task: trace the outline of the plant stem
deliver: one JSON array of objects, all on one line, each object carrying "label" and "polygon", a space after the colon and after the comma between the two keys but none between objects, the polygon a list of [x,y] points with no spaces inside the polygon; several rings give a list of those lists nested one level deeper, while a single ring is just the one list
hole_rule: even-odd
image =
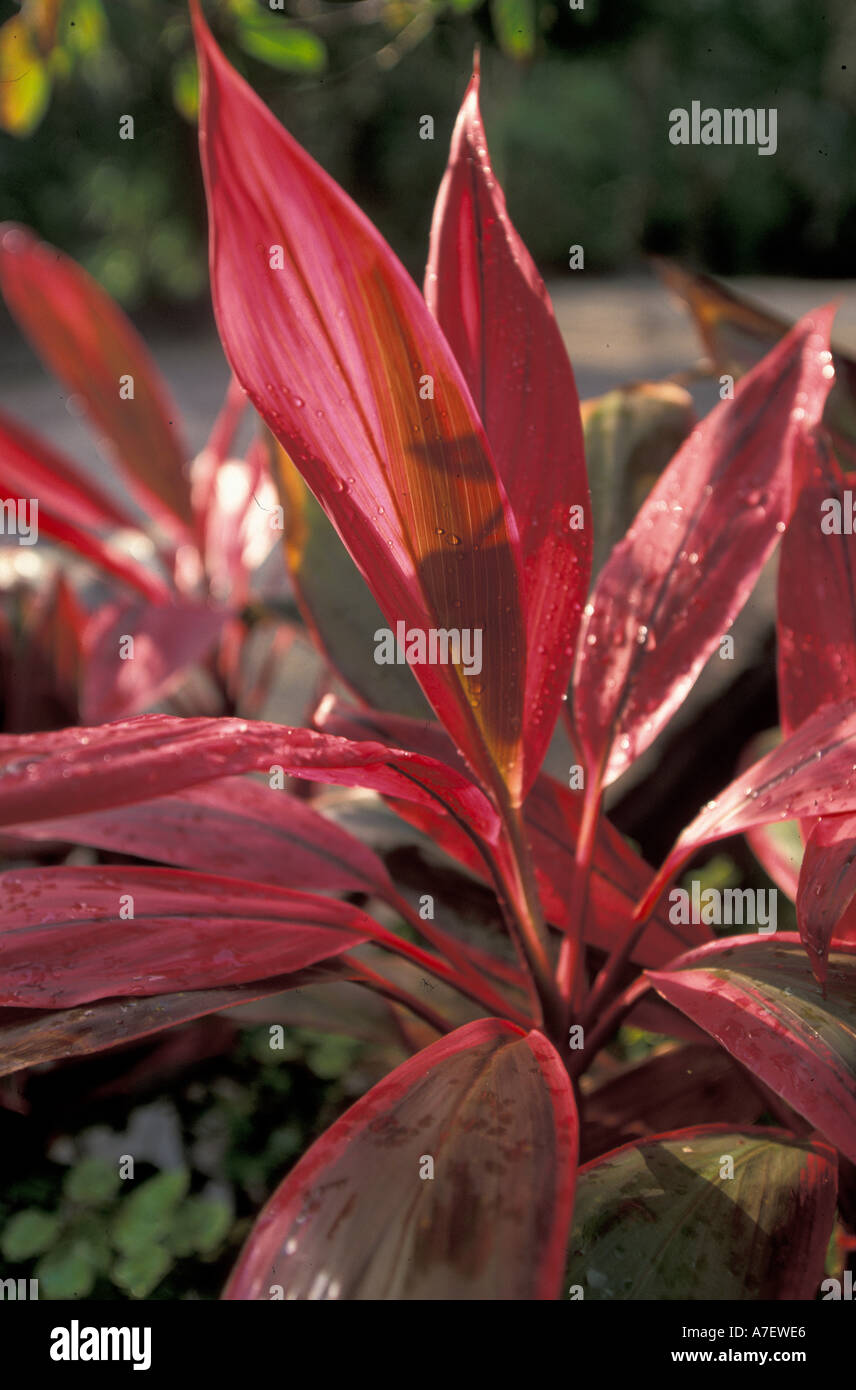
[{"label": "plant stem", "polygon": [[575,854],[574,872],[569,905],[570,929],[562,943],[556,980],[569,1024],[580,995],[589,883],[602,801],[602,794],[598,780],[591,789],[586,790]]},{"label": "plant stem", "polygon": [[442,1036],[452,1031],[452,1024],[428,1005],[417,999],[407,991],[393,984],[380,974],[348,955],[342,955],[339,959],[348,966],[356,969],[365,984],[376,992],[406,1007],[437,1031]]},{"label": "plant stem", "polygon": [[651,987],[650,982],[643,974],[634,980],[624,991],[613,1000],[584,1042],[584,1047],[574,1054],[570,1069],[573,1075],[578,1075],[587,1069],[599,1051],[617,1029],[623,1019]]},{"label": "plant stem", "polygon": [[466,953],[466,949],[446,932],[433,926],[421,918],[399,893],[389,895],[387,901],[397,912],[437,950],[444,954],[457,970],[457,979],[448,981],[475,1002],[492,1011],[525,1027],[531,1026],[531,1019],[512,1004],[477,971]]},{"label": "plant stem", "polygon": [[506,912],[509,928],[534,985],[540,1007],[541,1020],[548,1035],[554,1043],[560,1045],[564,1034],[565,1013],[556,988],[550,956],[548,931],[542,915],[531,856],[521,813],[503,790],[500,808],[511,873],[506,873],[502,864],[496,857],[491,856],[491,865],[498,887],[501,904]]},{"label": "plant stem", "polygon": [[636,922],[627,937],[611,954],[596,977],[585,1006],[581,1021],[584,1027],[590,1026],[596,1016],[598,1011],[607,1001],[624,967],[629,963],[632,953],[650,922],[650,913]]}]

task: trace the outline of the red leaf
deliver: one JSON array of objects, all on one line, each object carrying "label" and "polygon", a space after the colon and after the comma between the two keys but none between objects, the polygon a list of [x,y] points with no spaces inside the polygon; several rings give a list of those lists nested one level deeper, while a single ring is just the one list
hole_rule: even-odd
[{"label": "red leaf", "polygon": [[[822,434],[797,462],[795,482],[802,485],[782,546],[778,584],[778,683],[781,724],[788,734],[822,706],[847,700],[856,688],[856,580],[853,569],[852,539],[846,532],[852,512],[850,492]],[[796,895],[798,927],[819,981],[825,981],[828,945],[856,890],[853,863],[856,835],[856,818],[846,817],[801,826],[807,842]],[[828,503],[836,503],[840,510],[837,520]]]},{"label": "red leaf", "polygon": [[[582,808],[580,799],[547,775],[540,774],[524,806],[524,822],[529,833],[540,899],[548,921],[563,930],[570,930],[569,899],[574,870],[574,849],[578,835]],[[633,906],[650,879],[651,869],[603,816],[594,852],[592,910],[587,921],[587,942],[606,951],[616,948],[631,929]],[[353,709],[328,696],[316,712],[314,721],[319,728],[352,739],[383,739],[457,767],[460,761],[450,740],[439,726],[375,711]],[[427,804],[392,802],[401,817],[433,837],[440,847],[484,881],[490,877],[483,858],[473,841],[453,819]],[[707,939],[707,933],[698,925],[678,926],[671,924],[664,910],[653,920],[633,958],[646,965],[665,964],[678,952]]]},{"label": "red leaf", "polygon": [[[157,606],[132,602],[100,609],[89,624],[86,635],[87,657],[81,699],[81,717],[92,724],[119,719],[136,713],[165,694],[188,667],[202,661],[214,646],[223,628],[226,613],[198,603],[180,602]],[[127,637],[133,638],[133,648],[126,648]],[[124,658],[125,650],[133,651],[132,657]]]},{"label": "red leaf", "polygon": [[837,943],[831,964],[836,986],[830,998],[824,1001],[795,933],[781,933],[766,939],[744,936],[713,942],[676,960],[667,971],[647,972],[656,991],[714,1037],[739,1061],[820,1131],[852,1161],[856,1160],[856,1037],[856,949]]},{"label": "red leaf", "polygon": [[234,373],[334,523],[391,625],[421,632],[470,630],[481,634],[483,669],[466,675],[463,664],[413,664],[427,696],[479,776],[501,795],[503,781],[514,801],[521,795],[524,640],[520,605],[519,542],[477,413],[453,355],[415,286],[382,238],[350,200],[281,127],[220,53],[194,2],[193,11],[202,82],[201,149],[210,212],[212,289],[219,330]]},{"label": "red leaf", "polygon": [[[186,454],[177,429],[178,414],[158,371],[138,335],[116,304],[82,268],[51,246],[38,241],[28,229],[8,223],[0,229],[0,286],[10,310],[44,362],[72,393],[81,399],[92,426],[111,448],[117,465],[128,472],[124,480],[147,512],[171,532],[185,537],[192,515],[185,466]],[[122,377],[133,378],[133,398],[121,398]]]},{"label": "red leaf", "polygon": [[498,817],[484,794],[465,777],[433,759],[373,743],[356,744],[319,733],[261,722],[246,723],[237,719],[181,718],[152,714],[108,725],[0,738],[0,825],[13,825],[127,805],[244,772],[279,769],[286,775],[349,786],[361,786],[400,798],[444,805],[490,840],[498,835]]},{"label": "red leaf", "polygon": [[746,833],[746,839],[761,866],[776,885],[791,901],[795,901],[797,892],[803,844],[799,843],[799,855],[796,859],[781,842],[776,833],[777,827],[774,823],[769,825],[750,828]]},{"label": "red leaf", "polygon": [[844,704],[824,707],[774,750],[736,778],[719,797],[709,803],[680,836],[638,908],[636,916],[641,916],[653,905],[666,883],[684,862],[703,845],[774,820],[832,815],[856,811],[856,700]]},{"label": "red leaf", "polygon": [[226,778],[181,793],[104,811],[44,821],[18,831],[26,839],[70,841],[191,869],[294,889],[307,888],[332,893],[361,892],[384,897],[394,889],[382,861],[372,851],[302,799],[243,778]]},{"label": "red leaf", "polygon": [[[568,1075],[556,1051],[539,1032],[526,1033],[504,1021],[489,1018],[464,1026],[401,1065],[347,1111],[309,1150],[270,1199],[245,1247],[224,1295],[228,1299],[267,1299],[276,1285],[285,1299],[409,1300],[556,1299],[563,1270],[573,1199],[578,1133],[576,1110]],[[434,1180],[419,1180],[425,1155],[435,1160]]]},{"label": "red leaf", "polygon": [[[0,877],[5,913],[0,938],[0,1005],[46,1008],[64,1007],[111,995],[150,995],[248,981],[301,969],[361,944],[379,932],[375,924],[358,909],[337,900],[175,870],[121,867],[114,870],[60,867],[9,872]],[[130,894],[133,917],[128,919],[128,898]]]},{"label": "red leaf", "polygon": [[164,600],[171,593],[163,579],[101,537],[93,528],[133,525],[109,499],[87,480],[76,474],[75,466],[44,441],[7,417],[0,415],[0,491],[6,497],[38,500],[37,531],[69,547],[155,602]]},{"label": "red leaf", "polygon": [[856,588],[850,535],[830,529],[829,510],[822,505],[830,500],[838,502],[843,517],[851,514],[843,496],[847,487],[822,436],[817,439],[809,460],[801,460],[806,475],[782,544],[778,582],[778,679],[782,730],[788,734],[824,704],[845,701],[856,689]]},{"label": "red leaf", "polygon": [[766,1107],[760,1091],[722,1049],[706,1042],[672,1047],[626,1067],[586,1095],[585,1124],[580,1138],[585,1160],[642,1137],[682,1126],[705,1123],[713,1113],[723,1122],[736,1125],[756,1122]]},{"label": "red leaf", "polygon": [[624,540],[616,548],[599,576],[583,627],[575,683],[575,716],[592,787],[611,783],[649,746],[681,702],[744,603],[788,516],[792,457],[799,436],[819,420],[832,381],[828,338],[833,310],[827,307],[805,317],[736,387],[734,400],[723,400],[687,439],[648,497]]},{"label": "red leaf", "polygon": [[300,971],[242,985],[228,985],[204,990],[92,1001],[87,1005],[65,1010],[6,1009],[0,1019],[0,1075],[6,1075],[41,1063],[87,1055],[132,1042],[216,1012],[312,985],[350,979],[359,975],[359,967],[347,967],[341,960],[331,959]]},{"label": "red leaf", "polygon": [[807,841],[796,898],[797,920],[800,934],[809,956],[817,979],[823,984],[826,980],[828,951],[833,935],[840,938],[846,935],[839,929],[856,892],[856,815],[846,815],[819,819],[815,824]]},{"label": "red leaf", "polygon": [[547,292],[527,250],[508,217],[505,199],[490,163],[479,107],[479,72],[471,80],[455,126],[447,169],[437,197],[424,294],[457,358],[478,409],[517,522],[522,548],[527,661],[524,712],[526,789],[537,776],[566,692],[591,571],[592,523],[579,404],[574,376]]},{"label": "red leaf", "polygon": [[83,528],[118,527],[134,528],[137,524],[134,514],[123,509],[72,461],[63,455],[47,441],[4,413],[0,413],[0,488],[6,496],[38,497],[41,509],[47,508],[63,516],[65,520]]}]

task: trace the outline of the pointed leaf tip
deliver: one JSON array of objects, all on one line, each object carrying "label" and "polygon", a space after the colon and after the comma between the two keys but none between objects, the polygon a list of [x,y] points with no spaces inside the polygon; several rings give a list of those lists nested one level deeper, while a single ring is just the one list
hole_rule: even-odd
[{"label": "pointed leaf tip", "polygon": [[439,716],[484,783],[496,790],[503,781],[514,801],[522,796],[523,633],[519,538],[478,415],[458,365],[412,280],[369,220],[282,127],[223,57],[200,18],[195,26],[202,78],[200,142],[209,208],[212,291],[219,331],[234,373],[336,527],[389,622],[391,632],[454,633],[480,647],[468,671],[459,655],[430,665],[408,641],[411,667]]},{"label": "pointed leaf tip", "polygon": [[491,164],[479,104],[479,71],[477,65],[463,99],[452,137],[448,163],[434,209],[424,297],[454,351],[483,422],[520,533],[523,564],[523,602],[526,627],[526,676],[524,705],[525,787],[530,789],[539,770],[565,696],[591,568],[592,524],[579,403],[572,369],[543,281],[508,215],[505,198]]}]

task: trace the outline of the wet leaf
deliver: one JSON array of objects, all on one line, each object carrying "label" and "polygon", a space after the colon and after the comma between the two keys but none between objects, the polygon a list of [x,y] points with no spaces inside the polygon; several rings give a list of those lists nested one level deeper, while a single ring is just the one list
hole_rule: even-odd
[{"label": "wet leaf", "polygon": [[[552,1046],[538,1033],[527,1034],[500,1020],[482,1020],[462,1028],[420,1052],[376,1085],[316,1142],[269,1201],[247,1243],[225,1292],[228,1299],[269,1299],[278,1286],[286,1299],[554,1299],[563,1265],[572,1202],[577,1133],[575,1106],[567,1073]],[[434,1179],[420,1178],[426,1157],[434,1160]]]},{"label": "wet leaf", "polygon": [[770,938],[737,937],[709,944],[678,959],[667,970],[647,972],[656,991],[716,1039],[729,1052],[852,1160],[856,1157],[856,947],[834,942],[829,958],[827,997],[815,979],[797,934],[780,933]]},{"label": "wet leaf", "polygon": [[[567,1285],[581,1287],[586,1300],[667,1300],[672,1301],[812,1299],[823,1274],[826,1247],[834,1218],[837,1184],[836,1154],[824,1144],[801,1141],[777,1129],[732,1130],[725,1124],[676,1130],[618,1149],[586,1165],[579,1174]],[[725,1158],[733,1159],[733,1176],[721,1176],[729,1171]]]},{"label": "wet leaf", "polygon": [[819,417],[830,386],[828,336],[833,310],[821,309],[806,317],[738,386],[733,400],[723,400],[691,434],[655,485],[626,536],[613,551],[597,580],[582,630],[574,687],[574,713],[592,795],[616,779],[652,742],[681,703],[724,633],[742,608],[789,515],[792,459],[799,440]]}]

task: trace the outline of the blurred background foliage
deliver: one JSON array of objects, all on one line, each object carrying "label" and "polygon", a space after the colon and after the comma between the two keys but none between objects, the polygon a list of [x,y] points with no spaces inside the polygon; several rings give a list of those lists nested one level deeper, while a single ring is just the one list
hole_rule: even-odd
[{"label": "blurred background foliage", "polygon": [[371,1049],[348,1037],[290,1027],[283,1047],[272,1052],[268,1027],[237,1032],[219,1018],[199,1038],[191,1079],[186,1070],[165,1087],[163,1072],[145,1065],[129,1077],[111,1073],[110,1057],[65,1073],[65,1094],[51,1088],[50,1074],[43,1078],[49,1094],[38,1097],[25,1127],[10,1110],[0,1109],[3,1173],[0,1207],[0,1272],[3,1278],[38,1279],[40,1300],[217,1298],[257,1213],[286,1171],[315,1138],[392,1063],[379,1067],[362,1059]]},{"label": "blurred background foliage", "polygon": [[[856,220],[856,169],[850,156],[856,133],[856,6],[846,0],[634,0],[633,5],[582,0],[207,0],[205,9],[228,54],[290,129],[369,213],[418,277],[424,262],[431,211],[475,43],[482,46],[484,112],[491,146],[515,222],[544,270],[567,268],[569,245],[582,243],[589,271],[626,271],[645,250],[675,255],[722,274],[849,275]],[[78,258],[128,307],[199,300],[205,293],[205,216],[195,145],[196,79],[186,4],[174,0],[0,0],[0,216],[25,222]],[[668,111],[697,99],[705,105],[778,108],[778,152],[763,159],[747,148],[670,146]],[[118,138],[122,115],[134,116],[134,140]],[[418,136],[423,115],[434,117],[434,140]]]}]

